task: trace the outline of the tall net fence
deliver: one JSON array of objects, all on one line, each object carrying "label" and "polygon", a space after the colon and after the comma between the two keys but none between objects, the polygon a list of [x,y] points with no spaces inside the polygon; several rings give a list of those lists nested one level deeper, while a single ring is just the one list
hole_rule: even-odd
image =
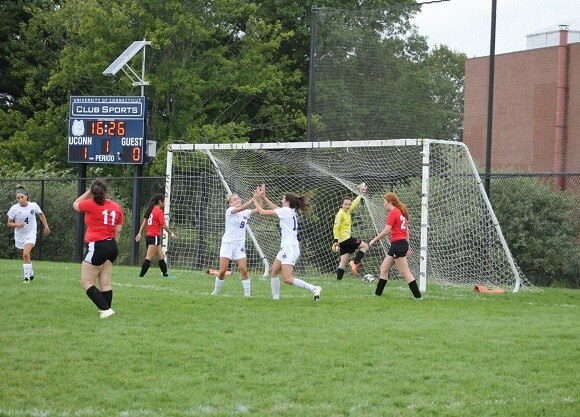
[{"label": "tall net fence", "polygon": [[364,140],[380,140],[398,138],[420,138],[451,139],[460,137],[462,121],[463,61],[430,56],[428,45],[412,24],[412,18],[418,9],[416,5],[394,5],[387,9],[373,10],[312,9],[312,30],[308,122],[308,135],[310,141]]},{"label": "tall net fence", "polygon": [[[363,204],[353,213],[353,235],[368,241],[383,229],[386,215],[383,197],[386,192],[394,190],[409,207],[411,246],[416,255],[409,258],[411,270],[419,277],[421,248],[422,186],[425,149],[421,140],[400,140],[351,144],[347,147],[308,148],[306,144],[273,149],[259,146],[249,149],[229,149],[225,146],[201,151],[172,149],[170,202],[169,209],[172,227],[181,238],[169,245],[170,262],[178,268],[205,269],[217,267],[228,191],[238,192],[244,201],[250,197],[254,188],[261,183],[266,183],[268,197],[279,204],[285,192],[309,196],[312,211],[299,217],[299,236],[301,244],[301,256],[296,266],[297,274],[315,276],[334,273],[338,263],[338,255],[330,250],[334,217],[344,196],[357,196],[357,184],[365,182],[368,188]],[[458,284],[484,283],[514,289],[519,274],[524,284],[528,284],[516,265],[512,265],[482,191],[472,170],[466,148],[456,143],[431,143],[429,160],[428,247],[427,275],[430,282]],[[269,264],[279,251],[280,239],[276,219],[254,215],[249,223],[254,238],[247,241],[248,266],[256,275],[265,272],[262,252]],[[386,238],[381,249],[369,251],[363,262],[362,270],[376,274],[388,247]]]}]

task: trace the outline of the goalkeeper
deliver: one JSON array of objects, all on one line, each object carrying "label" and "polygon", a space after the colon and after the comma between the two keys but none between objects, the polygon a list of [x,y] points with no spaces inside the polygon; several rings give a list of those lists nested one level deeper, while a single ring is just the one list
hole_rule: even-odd
[{"label": "goalkeeper", "polygon": [[351,214],[361,202],[362,196],[366,191],[366,185],[362,182],[358,187],[362,194],[358,196],[353,200],[349,197],[345,197],[335,217],[333,228],[334,243],[333,244],[334,248],[338,247],[340,255],[340,259],[338,267],[336,271],[337,275],[337,280],[342,280],[350,254],[355,253],[354,260],[350,261],[351,270],[354,275],[358,275],[358,268],[362,259],[369,248],[368,244],[359,238],[355,238],[351,236],[351,229],[352,223],[351,218]]}]

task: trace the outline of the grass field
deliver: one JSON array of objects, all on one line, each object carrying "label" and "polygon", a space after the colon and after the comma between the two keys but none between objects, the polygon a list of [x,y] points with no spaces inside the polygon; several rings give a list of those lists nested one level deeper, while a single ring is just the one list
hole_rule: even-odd
[{"label": "grass field", "polygon": [[269,280],[252,279],[253,297],[245,300],[237,274],[227,280],[220,295],[212,298],[213,277],[185,271],[171,271],[175,279],[161,278],[159,270],[152,266],[146,278],[138,278],[139,267],[114,267],[114,317],[99,320],[97,310],[79,286],[80,265],[34,262],[36,279],[30,284],[21,283],[21,261],[0,260],[2,294],[0,332],[0,416],[469,416],[579,416],[578,396],[580,391],[578,290],[550,289],[541,292],[495,295],[472,293],[469,288],[430,287],[425,301],[416,302],[401,281],[389,282],[383,297],[372,297],[374,285],[347,276],[341,283],[329,276],[312,282],[323,287],[321,301],[315,304],[310,293],[284,284],[280,302],[271,301]]}]

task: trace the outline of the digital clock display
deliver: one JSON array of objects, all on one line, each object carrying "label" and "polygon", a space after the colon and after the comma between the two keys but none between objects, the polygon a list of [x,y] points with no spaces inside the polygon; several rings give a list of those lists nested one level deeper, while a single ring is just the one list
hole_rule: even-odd
[{"label": "digital clock display", "polygon": [[106,97],[71,97],[70,105],[68,145],[68,162],[75,163],[142,164],[144,159],[145,139],[145,98],[140,96],[130,97],[104,96]]},{"label": "digital clock display", "polygon": [[117,121],[113,120],[109,121],[99,121],[95,120],[88,123],[88,130],[90,135],[95,136],[125,136],[126,130],[125,125],[125,121]]}]

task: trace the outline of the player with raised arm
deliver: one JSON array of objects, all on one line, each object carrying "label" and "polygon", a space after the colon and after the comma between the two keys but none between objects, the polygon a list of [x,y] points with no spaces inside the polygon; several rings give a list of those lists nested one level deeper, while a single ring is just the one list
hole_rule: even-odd
[{"label": "player with raised arm", "polygon": [[243,289],[245,297],[251,297],[251,283],[247,268],[247,258],[245,246],[248,222],[252,214],[258,213],[258,209],[249,209],[254,199],[250,199],[243,204],[239,194],[233,193],[226,198],[229,206],[225,213],[225,231],[222,237],[220,251],[219,271],[215,279],[214,285],[214,289],[211,295],[215,295],[219,294],[231,261],[236,261],[238,267],[240,271]]},{"label": "player with raised arm", "polygon": [[164,194],[156,194],[151,200],[146,211],[138,233],[135,237],[135,241],[139,242],[141,238],[141,234],[146,224],[146,240],[147,250],[145,259],[142,264],[141,271],[139,277],[144,277],[150,267],[153,256],[157,256],[158,261],[158,265],[164,277],[169,277],[168,270],[165,260],[165,255],[161,246],[162,230],[165,230],[172,238],[177,237],[166,224],[165,217],[163,210],[165,198]]},{"label": "player with raised arm", "polygon": [[[281,201],[281,208],[266,197],[265,189],[265,185],[263,184],[254,190],[254,204],[260,215],[275,217],[279,219],[279,226],[281,237],[280,249],[272,265],[270,270],[272,297],[275,301],[280,299],[280,284],[278,276],[281,271],[284,283],[308,290],[312,292],[315,301],[319,301],[322,288],[311,284],[298,278],[294,277],[294,266],[300,255],[300,250],[298,238],[298,222],[297,217],[298,211],[306,212],[309,208],[309,204],[307,199],[304,195],[299,197],[291,193],[285,193]],[[266,209],[262,207],[260,200],[264,201],[271,209]]]},{"label": "player with raised arm", "polygon": [[387,282],[389,271],[395,264],[407,283],[415,299],[421,300],[423,299],[418,287],[417,283],[408,265],[406,256],[411,254],[409,247],[410,236],[408,226],[409,214],[407,206],[399,200],[398,196],[395,193],[389,192],[384,195],[384,206],[388,211],[384,229],[368,243],[371,248],[376,242],[390,234],[390,240],[391,244],[389,250],[380,267],[380,274],[375,293],[378,296],[382,295],[385,286]]},{"label": "player with raised arm", "polygon": [[[118,255],[118,242],[120,238],[124,216],[121,206],[117,203],[106,198],[108,187],[107,182],[102,179],[95,179],[88,190],[76,199],[73,204],[73,208],[80,213],[86,213],[84,218],[86,227],[85,238],[87,246],[81,268],[81,284],[87,295],[99,309],[100,318],[108,318],[116,313],[111,307],[113,295],[111,282],[112,278],[112,266]],[[99,288],[95,286],[98,278]]]},{"label": "player with raised arm", "polygon": [[7,223],[8,227],[14,228],[14,233],[15,247],[20,251],[23,261],[23,273],[24,275],[23,282],[28,283],[34,279],[34,272],[31,257],[32,250],[36,244],[37,232],[37,223],[36,216],[38,215],[44,227],[43,232],[46,237],[50,234],[50,229],[45,215],[37,203],[29,201],[29,194],[25,187],[17,184],[15,192],[17,203],[12,206],[7,213],[8,219]]},{"label": "player with raised arm", "polygon": [[362,196],[367,190],[365,183],[361,183],[358,187],[362,194],[358,196],[353,200],[349,197],[344,197],[340,208],[335,216],[333,225],[334,247],[338,246],[338,250],[340,254],[339,264],[336,271],[337,276],[337,280],[342,280],[345,272],[345,267],[350,255],[356,251],[355,257],[350,263],[351,269],[354,275],[359,275],[358,266],[365,254],[369,248],[368,244],[359,238],[351,237],[351,231],[352,225],[351,214],[358,206],[362,200]]}]

